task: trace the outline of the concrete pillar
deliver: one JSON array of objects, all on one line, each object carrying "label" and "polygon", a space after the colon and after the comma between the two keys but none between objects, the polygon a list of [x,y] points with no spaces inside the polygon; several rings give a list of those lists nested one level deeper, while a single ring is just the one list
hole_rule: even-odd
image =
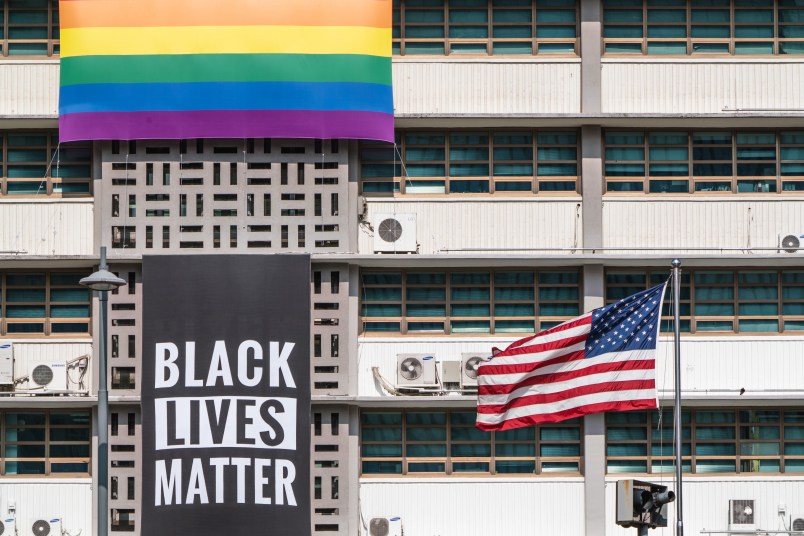
[{"label": "concrete pillar", "polygon": [[600,126],[583,126],[581,132],[581,153],[582,163],[581,167],[582,181],[583,247],[587,249],[584,253],[592,253],[588,248],[601,248],[603,244],[603,235],[602,206],[603,182],[602,137],[602,130]]},{"label": "concrete pillar", "polygon": [[[605,414],[601,413],[584,417],[584,514],[585,536],[604,536],[606,532],[605,521],[606,507],[613,507],[605,504],[605,476],[606,472],[605,455]],[[584,311],[604,306],[604,269],[602,265],[589,265],[584,267]]]},{"label": "concrete pillar", "polygon": [[583,113],[597,115],[601,114],[601,75],[602,17],[600,0],[581,0],[580,7],[581,31],[580,35],[582,64],[581,71],[581,89],[582,99],[581,108]]}]

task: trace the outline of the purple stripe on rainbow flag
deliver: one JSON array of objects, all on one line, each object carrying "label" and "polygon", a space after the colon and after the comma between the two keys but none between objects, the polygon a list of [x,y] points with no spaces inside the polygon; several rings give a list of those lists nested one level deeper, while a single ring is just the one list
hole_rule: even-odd
[{"label": "purple stripe on rainbow flag", "polygon": [[333,138],[356,138],[389,141],[394,139],[393,115],[379,112],[353,111],[265,110],[199,110],[193,111],[96,112],[76,113],[60,116],[60,142],[93,139],[176,139],[199,138],[270,138],[275,137],[328,139]]}]

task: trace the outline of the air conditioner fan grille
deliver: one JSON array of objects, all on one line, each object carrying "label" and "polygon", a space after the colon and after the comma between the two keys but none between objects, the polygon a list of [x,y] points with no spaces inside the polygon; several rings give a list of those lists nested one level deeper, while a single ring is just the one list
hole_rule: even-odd
[{"label": "air conditioner fan grille", "polygon": [[799,237],[792,235],[787,235],[782,239],[781,244],[783,250],[789,253],[794,253],[800,249],[801,243]]},{"label": "air conditioner fan grille", "polygon": [[405,358],[400,365],[400,375],[407,380],[415,380],[421,377],[423,372],[423,367],[421,362],[419,359],[411,358]]},{"label": "air conditioner fan grille", "polygon": [[46,521],[41,519],[34,522],[32,526],[32,533],[36,536],[48,536],[51,531],[51,525]]},{"label": "air conditioner fan grille", "polygon": [[753,500],[734,500],[732,503],[732,524],[754,524]]},{"label": "air conditioner fan grille", "polygon": [[384,518],[373,518],[370,522],[369,530],[370,532],[370,536],[388,536],[390,529],[390,525],[388,519]]},{"label": "air conditioner fan grille", "polygon": [[380,222],[378,229],[379,237],[386,242],[392,243],[398,241],[402,235],[403,229],[401,223],[397,220],[393,218],[387,218]]},{"label": "air conditioner fan grille", "polygon": [[481,357],[475,356],[466,360],[464,367],[466,376],[472,379],[476,379],[478,376],[478,367],[483,361]]},{"label": "air conditioner fan grille", "polygon": [[50,384],[53,380],[54,376],[52,368],[46,365],[38,365],[32,370],[31,375],[31,380],[35,383],[40,386],[46,386]]}]

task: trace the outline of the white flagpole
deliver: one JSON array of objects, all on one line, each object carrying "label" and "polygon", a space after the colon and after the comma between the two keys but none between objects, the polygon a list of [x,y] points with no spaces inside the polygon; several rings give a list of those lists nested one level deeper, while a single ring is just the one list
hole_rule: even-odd
[{"label": "white flagpole", "polygon": [[674,420],[676,487],[675,499],[676,507],[676,536],[683,536],[682,479],[682,434],[681,411],[681,389],[680,336],[680,272],[681,260],[673,259],[671,263],[673,270],[673,292],[674,326],[675,374],[675,391]]}]

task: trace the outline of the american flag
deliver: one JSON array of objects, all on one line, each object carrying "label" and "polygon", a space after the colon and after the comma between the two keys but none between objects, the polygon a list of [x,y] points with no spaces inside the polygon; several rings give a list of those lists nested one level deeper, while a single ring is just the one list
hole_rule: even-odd
[{"label": "american flag", "polygon": [[655,357],[663,297],[667,282],[625,298],[527,338],[515,342],[480,365],[478,369],[478,392],[477,427],[487,431],[504,430],[548,422],[554,422],[605,411],[622,411],[657,407],[655,383]]}]

